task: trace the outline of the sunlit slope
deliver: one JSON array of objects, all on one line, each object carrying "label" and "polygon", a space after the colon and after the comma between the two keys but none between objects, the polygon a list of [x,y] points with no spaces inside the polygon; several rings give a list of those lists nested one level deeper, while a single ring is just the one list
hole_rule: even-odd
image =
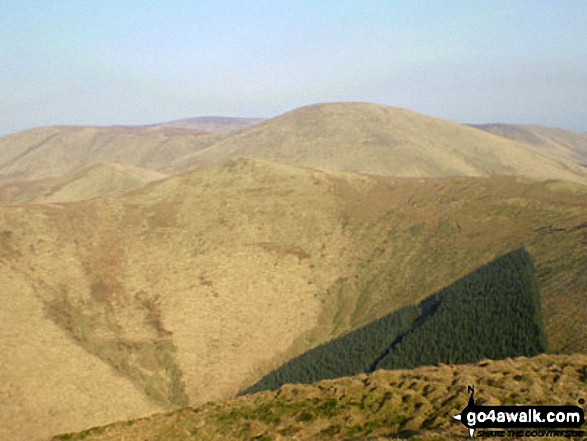
[{"label": "sunlit slope", "polygon": [[482,124],[473,126],[490,133],[512,140],[525,143],[533,146],[539,151],[556,156],[587,166],[587,134],[562,128],[557,128],[535,125],[493,124]]},{"label": "sunlit slope", "polygon": [[[410,439],[415,441],[444,440],[450,439],[461,440],[468,436],[466,427],[451,418],[465,408],[468,399],[467,386],[475,385],[475,403],[482,405],[580,405],[578,400],[587,394],[587,356],[578,354],[570,356],[542,356],[494,361],[485,360],[475,365],[443,365],[439,367],[425,367],[412,370],[378,371],[372,374],[324,381],[310,385],[285,385],[278,391],[261,393],[222,403],[210,403],[195,409],[186,409],[145,419],[113,424],[106,427],[97,427],[82,433],[57,436],[53,440],[111,441],[125,439],[161,439],[211,441],[263,439],[282,440],[292,439],[309,440],[393,440]],[[544,440],[552,440],[561,438],[539,437]]]},{"label": "sunlit slope", "polygon": [[115,163],[153,169],[163,167],[177,158],[210,145],[222,138],[226,134],[195,132],[191,130],[169,128],[121,127],[47,127],[17,133],[0,138],[0,177],[29,180],[60,176],[76,171],[96,163]]},{"label": "sunlit slope", "polygon": [[44,440],[51,435],[64,431],[78,430],[124,418],[136,418],[150,413],[163,411],[164,407],[157,405],[147,398],[142,390],[101,360],[83,349],[65,332],[46,316],[42,300],[28,281],[26,276],[11,269],[6,264],[6,256],[4,252],[0,269],[0,386],[0,439],[16,441]]},{"label": "sunlit slope", "polygon": [[89,199],[107,194],[112,192],[121,191],[140,186],[150,182],[164,178],[167,175],[151,170],[117,164],[103,163],[89,166],[78,171],[69,173],[61,177],[32,180],[0,180],[0,204],[47,203],[76,201]]},{"label": "sunlit slope", "polygon": [[[550,350],[568,352],[587,351],[586,259],[587,225],[587,190],[581,185],[558,181],[540,182],[516,177],[419,179],[370,177],[310,171],[258,160],[240,160],[152,183],[120,194],[75,203],[0,207],[0,267],[23,282],[22,289],[34,293],[44,313],[64,334],[142,389],[153,402],[168,408],[230,397],[290,358],[409,304],[416,303],[500,255],[524,245],[533,258],[541,291],[546,333]],[[25,376],[13,371],[7,383],[24,383],[44,372],[33,365]]]},{"label": "sunlit slope", "polygon": [[276,355],[286,352],[297,338],[317,324],[321,295],[338,278],[343,239],[335,201],[320,184],[327,178],[303,171],[246,161],[149,185],[126,196],[64,205],[13,207],[1,209],[6,250],[12,250],[7,264],[28,276],[32,288],[42,296],[49,316],[82,345],[130,377],[156,401],[173,405],[233,395],[251,371],[270,362]]},{"label": "sunlit slope", "polygon": [[587,170],[576,163],[556,156],[559,152],[540,152],[534,147],[461,124],[424,115],[407,110],[365,103],[334,103],[308,106],[262,122],[254,119],[213,117],[190,119],[150,126],[134,127],[49,127],[25,131],[0,138],[0,178],[27,180],[61,176],[97,163],[117,163],[155,170],[168,174],[210,166],[241,156],[255,157],[281,163],[330,171],[356,172],[379,175],[416,177],[516,175],[587,182]]},{"label": "sunlit slope", "polygon": [[540,154],[525,145],[494,136],[467,126],[401,109],[365,103],[334,103],[304,107],[252,127],[177,161],[178,170],[207,165],[238,156],[251,156],[277,162],[328,170],[395,176],[471,176],[515,175],[574,180],[584,180],[587,175],[581,167],[557,158]]}]

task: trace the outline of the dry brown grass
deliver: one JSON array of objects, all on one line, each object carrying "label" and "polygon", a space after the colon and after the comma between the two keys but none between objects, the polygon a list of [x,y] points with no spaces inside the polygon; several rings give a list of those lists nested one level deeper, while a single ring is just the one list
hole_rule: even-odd
[{"label": "dry brown grass", "polygon": [[78,201],[94,198],[118,191],[122,191],[165,178],[165,174],[150,170],[127,165],[98,163],[60,177],[35,180],[20,180],[8,179],[0,180],[0,205],[12,205],[30,203],[52,203]]},{"label": "dry brown grass", "polygon": [[335,103],[316,105],[300,108],[247,129],[217,142],[212,146],[182,158],[174,164],[179,171],[217,163],[239,156],[262,158],[270,161],[331,171],[355,172],[379,175],[420,177],[443,176],[474,176],[519,175],[586,182],[587,171],[573,163],[541,153],[522,143],[517,143],[467,126],[401,109],[366,103]]},{"label": "dry brown grass", "polygon": [[[587,208],[585,187],[570,183],[542,182],[512,177],[415,179],[372,177],[318,172],[253,160],[234,160],[227,164],[156,182],[108,197],[65,204],[26,205],[0,208],[0,268],[20,282],[6,294],[18,298],[25,289],[44,312],[34,327],[60,329],[65,340],[102,366],[111,365],[110,373],[93,377],[93,385],[112,384],[112,374],[152,398],[150,406],[170,409],[188,403],[193,406],[212,400],[229,398],[284,361],[325,341],[429,295],[499,255],[523,245],[533,254],[541,287],[547,337],[552,351],[575,352],[587,351],[587,306],[584,301],[587,274],[584,270]],[[61,401],[56,389],[40,387],[34,380],[44,373],[28,358],[1,372],[8,387],[25,384],[44,405],[18,404],[13,397],[4,401],[0,412],[13,416],[21,412],[43,421],[53,401]],[[119,402],[108,409],[126,419],[129,402]],[[83,407],[83,388],[62,407]],[[16,345],[13,333],[0,337],[1,350]],[[25,327],[18,339],[37,339],[36,332]],[[8,419],[6,428],[18,434],[23,425]],[[40,359],[55,346],[37,347]],[[89,418],[80,420],[80,424],[97,425]],[[63,428],[70,418],[57,416]],[[137,405],[143,414],[150,413],[144,405]]]},{"label": "dry brown grass", "polygon": [[[216,164],[241,156],[262,158],[270,161],[330,171],[356,172],[378,175],[419,177],[519,175],[586,182],[587,170],[565,159],[540,152],[526,144],[513,141],[460,124],[431,117],[407,110],[364,103],[334,103],[304,107],[244,129],[219,132],[200,132],[201,127],[216,130],[220,126],[246,128],[250,121],[234,125],[234,121],[194,125],[195,129],[174,128],[164,125],[145,127],[49,127],[17,133],[0,139],[0,177],[31,180],[59,176],[79,170],[91,164],[107,162],[148,168],[170,174]],[[190,126],[190,121],[179,121],[179,125]]]},{"label": "dry brown grass", "polygon": [[503,137],[512,140],[525,143],[531,145],[539,151],[560,157],[573,162],[587,166],[587,134],[566,129],[532,125],[492,124],[485,124],[476,126],[480,129]]}]

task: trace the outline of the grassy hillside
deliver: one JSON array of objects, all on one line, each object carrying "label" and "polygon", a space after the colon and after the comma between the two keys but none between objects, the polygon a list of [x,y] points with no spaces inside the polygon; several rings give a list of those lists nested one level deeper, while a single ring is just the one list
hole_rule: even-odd
[{"label": "grassy hillside", "polygon": [[138,127],[47,127],[17,133],[0,138],[0,177],[24,180],[41,179],[60,176],[77,171],[90,165],[98,163],[114,163],[152,169],[157,169],[165,166],[177,158],[209,146],[227,134],[200,132],[176,128]]},{"label": "grassy hillside", "polygon": [[522,247],[498,258],[415,305],[400,309],[350,333],[326,343],[303,354],[280,367],[243,392],[248,394],[266,390],[274,390],[288,383],[308,383],[371,372],[380,369],[412,368],[425,365],[473,363],[485,358],[500,360],[514,356],[533,356],[547,351],[543,333],[539,294],[534,277],[533,265],[529,255]]},{"label": "grassy hillside", "polygon": [[136,187],[158,180],[163,179],[166,175],[152,170],[129,166],[123,166],[119,164],[94,164],[79,171],[70,173],[60,177],[37,180],[0,180],[0,204],[49,203],[77,201],[94,198],[113,192],[125,190]]},{"label": "grassy hillside", "polygon": [[587,166],[587,134],[566,129],[532,125],[494,124],[483,124],[473,126],[490,133],[515,141],[522,142],[535,147],[538,151],[553,155]]},{"label": "grassy hillside", "polygon": [[[5,294],[17,298],[26,289],[42,310],[38,320],[56,329],[75,346],[110,367],[108,375],[97,373],[90,378],[93,385],[110,384],[114,374],[137,387],[156,406],[168,409],[231,397],[287,360],[405,306],[412,305],[508,251],[525,245],[535,262],[549,348],[555,352],[587,352],[587,307],[585,303],[587,223],[586,187],[559,181],[541,182],[513,177],[477,178],[383,178],[318,172],[253,160],[235,160],[226,164],[151,183],[116,195],[78,202],[0,207],[0,269],[19,282]],[[83,409],[84,386],[77,389],[78,398],[63,402],[59,394],[33,381],[44,376],[44,366],[28,362],[25,373],[17,355],[9,366],[0,366],[5,386],[23,391],[38,388],[36,395],[47,397],[41,406],[29,401],[15,407],[14,398],[2,402],[0,413],[14,415],[20,412],[43,421],[55,401],[65,408]],[[2,334],[0,352],[19,347],[19,340],[34,340],[41,325],[24,321],[18,334]],[[110,409],[124,419],[128,408],[145,409],[125,403]],[[38,356],[53,350],[51,344],[38,348]],[[7,422],[6,429],[19,433],[19,424]]]},{"label": "grassy hillside", "polygon": [[[168,174],[209,166],[239,157],[254,157],[280,163],[330,171],[355,172],[378,175],[414,177],[517,175],[587,182],[587,170],[573,162],[538,152],[531,147],[463,125],[401,109],[365,103],[334,103],[304,107],[265,121],[215,118],[190,120],[147,127],[49,127],[17,133],[0,139],[0,177],[23,180],[42,179],[74,172],[95,163],[116,163],[152,169]],[[215,131],[202,133],[201,129]]]},{"label": "grassy hillside", "polygon": [[146,397],[142,389],[89,351],[85,350],[53,321],[47,319],[44,303],[25,275],[12,269],[6,263],[5,235],[1,246],[0,283],[0,354],[0,440],[32,441],[43,440],[56,433],[83,429],[121,419],[136,418],[166,409]]},{"label": "grassy hillside", "polygon": [[525,145],[494,136],[467,126],[401,109],[365,103],[336,103],[316,105],[300,108],[245,130],[182,159],[177,165],[179,169],[193,168],[220,162],[239,156],[257,157],[276,162],[327,170],[394,176],[475,176],[516,175],[585,181],[587,171],[563,160],[540,154]]},{"label": "grassy hillside", "polygon": [[[451,417],[464,409],[468,399],[467,385],[475,385],[476,403],[486,405],[537,404],[560,405],[578,405],[578,400],[587,394],[587,356],[578,354],[570,356],[540,356],[533,358],[519,358],[500,361],[482,361],[475,365],[443,365],[439,367],[423,367],[412,370],[378,371],[373,374],[325,381],[309,385],[287,385],[275,392],[265,392],[222,403],[210,403],[194,409],[190,408],[139,420],[118,423],[103,427],[98,427],[76,434],[70,434],[54,437],[53,441],[64,440],[109,441],[125,439],[176,440],[284,440],[288,439],[313,440],[388,440],[393,439],[430,440],[463,439],[468,436],[465,427]],[[558,438],[540,437],[546,441]]]}]

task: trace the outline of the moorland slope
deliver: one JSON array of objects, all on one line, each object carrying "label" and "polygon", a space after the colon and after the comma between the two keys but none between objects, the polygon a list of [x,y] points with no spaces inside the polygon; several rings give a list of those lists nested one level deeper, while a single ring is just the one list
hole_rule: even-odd
[{"label": "moorland slope", "polygon": [[199,118],[190,126],[189,120],[176,126],[172,123],[145,127],[48,127],[17,133],[0,139],[0,177],[23,180],[42,179],[71,173],[96,163],[116,163],[150,169],[171,174],[218,164],[237,157],[254,157],[280,163],[329,171],[354,172],[377,175],[414,177],[520,175],[546,179],[562,179],[586,183],[587,169],[573,162],[539,151],[529,145],[509,140],[468,126],[402,109],[365,103],[333,103],[303,107],[251,126],[251,120],[213,118],[209,120]]},{"label": "moorland slope", "polygon": [[180,159],[174,166],[182,170],[218,163],[239,156],[257,157],[276,162],[324,170],[362,173],[378,175],[419,177],[521,175],[542,178],[564,179],[585,182],[587,171],[571,162],[538,152],[524,144],[515,142],[477,130],[468,126],[402,109],[366,103],[331,103],[303,107],[249,128],[217,142],[212,146]]},{"label": "moorland slope", "polygon": [[121,191],[136,187],[158,180],[163,179],[167,175],[152,170],[126,165],[111,163],[97,163],[59,177],[34,180],[0,179],[0,204],[7,205],[34,203],[48,203],[78,201],[89,199],[117,191]]},{"label": "moorland slope", "polygon": [[[51,435],[49,419],[65,430],[73,408],[86,414],[75,423],[89,427],[104,423],[82,404],[87,388],[113,383],[112,375],[141,391],[136,405],[124,401],[108,403],[108,411],[126,420],[129,407],[146,415],[154,409],[140,401],[147,399],[151,407],[168,409],[231,397],[289,359],[405,306],[414,304],[503,254],[524,245],[534,259],[549,349],[566,353],[587,351],[587,306],[584,299],[587,274],[584,270],[587,238],[587,188],[565,181],[541,181],[518,177],[395,178],[320,172],[250,159],[242,159],[158,181],[120,193],[79,202],[0,207],[0,266],[9,289],[1,291],[2,301],[30,308],[18,298],[29,298],[36,320],[19,320],[29,313],[20,310],[2,332],[0,352],[12,354],[3,361],[0,374],[10,392],[1,403],[1,415],[23,415],[37,422],[38,437]],[[29,359],[31,351],[22,341],[36,342],[42,329],[51,329],[106,369],[82,380],[65,402],[51,385],[40,381],[48,367]],[[32,352],[41,360],[62,352],[63,341],[50,338]],[[6,417],[1,426],[19,434],[20,419]],[[36,402],[19,399],[34,394]],[[19,439],[34,438],[29,432]]]},{"label": "moorland slope", "polygon": [[587,134],[562,128],[558,128],[534,125],[492,124],[483,124],[472,126],[490,133],[515,141],[525,143],[534,147],[539,151],[587,166]]}]

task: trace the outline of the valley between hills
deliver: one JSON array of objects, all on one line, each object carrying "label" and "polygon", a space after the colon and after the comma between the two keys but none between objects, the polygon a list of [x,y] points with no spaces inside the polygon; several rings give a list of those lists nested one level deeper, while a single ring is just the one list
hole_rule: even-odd
[{"label": "valley between hills", "polygon": [[[344,439],[350,438],[455,436],[465,429],[449,419],[467,403],[466,386],[473,381],[486,399],[518,404],[570,403],[587,396],[586,360],[587,346],[587,200],[586,135],[566,130],[531,126],[468,126],[405,110],[365,103],[335,103],[304,107],[269,120],[197,118],[142,127],[46,127],[0,137],[0,350],[0,439],[33,440],[69,433],[57,439]],[[531,280],[539,290],[537,323],[543,334],[546,355],[515,353],[491,362],[486,355],[459,365],[442,362],[410,370],[381,370],[237,397],[240,393],[292,360],[400,310],[417,304],[503,256],[522,247],[532,262]]]}]

